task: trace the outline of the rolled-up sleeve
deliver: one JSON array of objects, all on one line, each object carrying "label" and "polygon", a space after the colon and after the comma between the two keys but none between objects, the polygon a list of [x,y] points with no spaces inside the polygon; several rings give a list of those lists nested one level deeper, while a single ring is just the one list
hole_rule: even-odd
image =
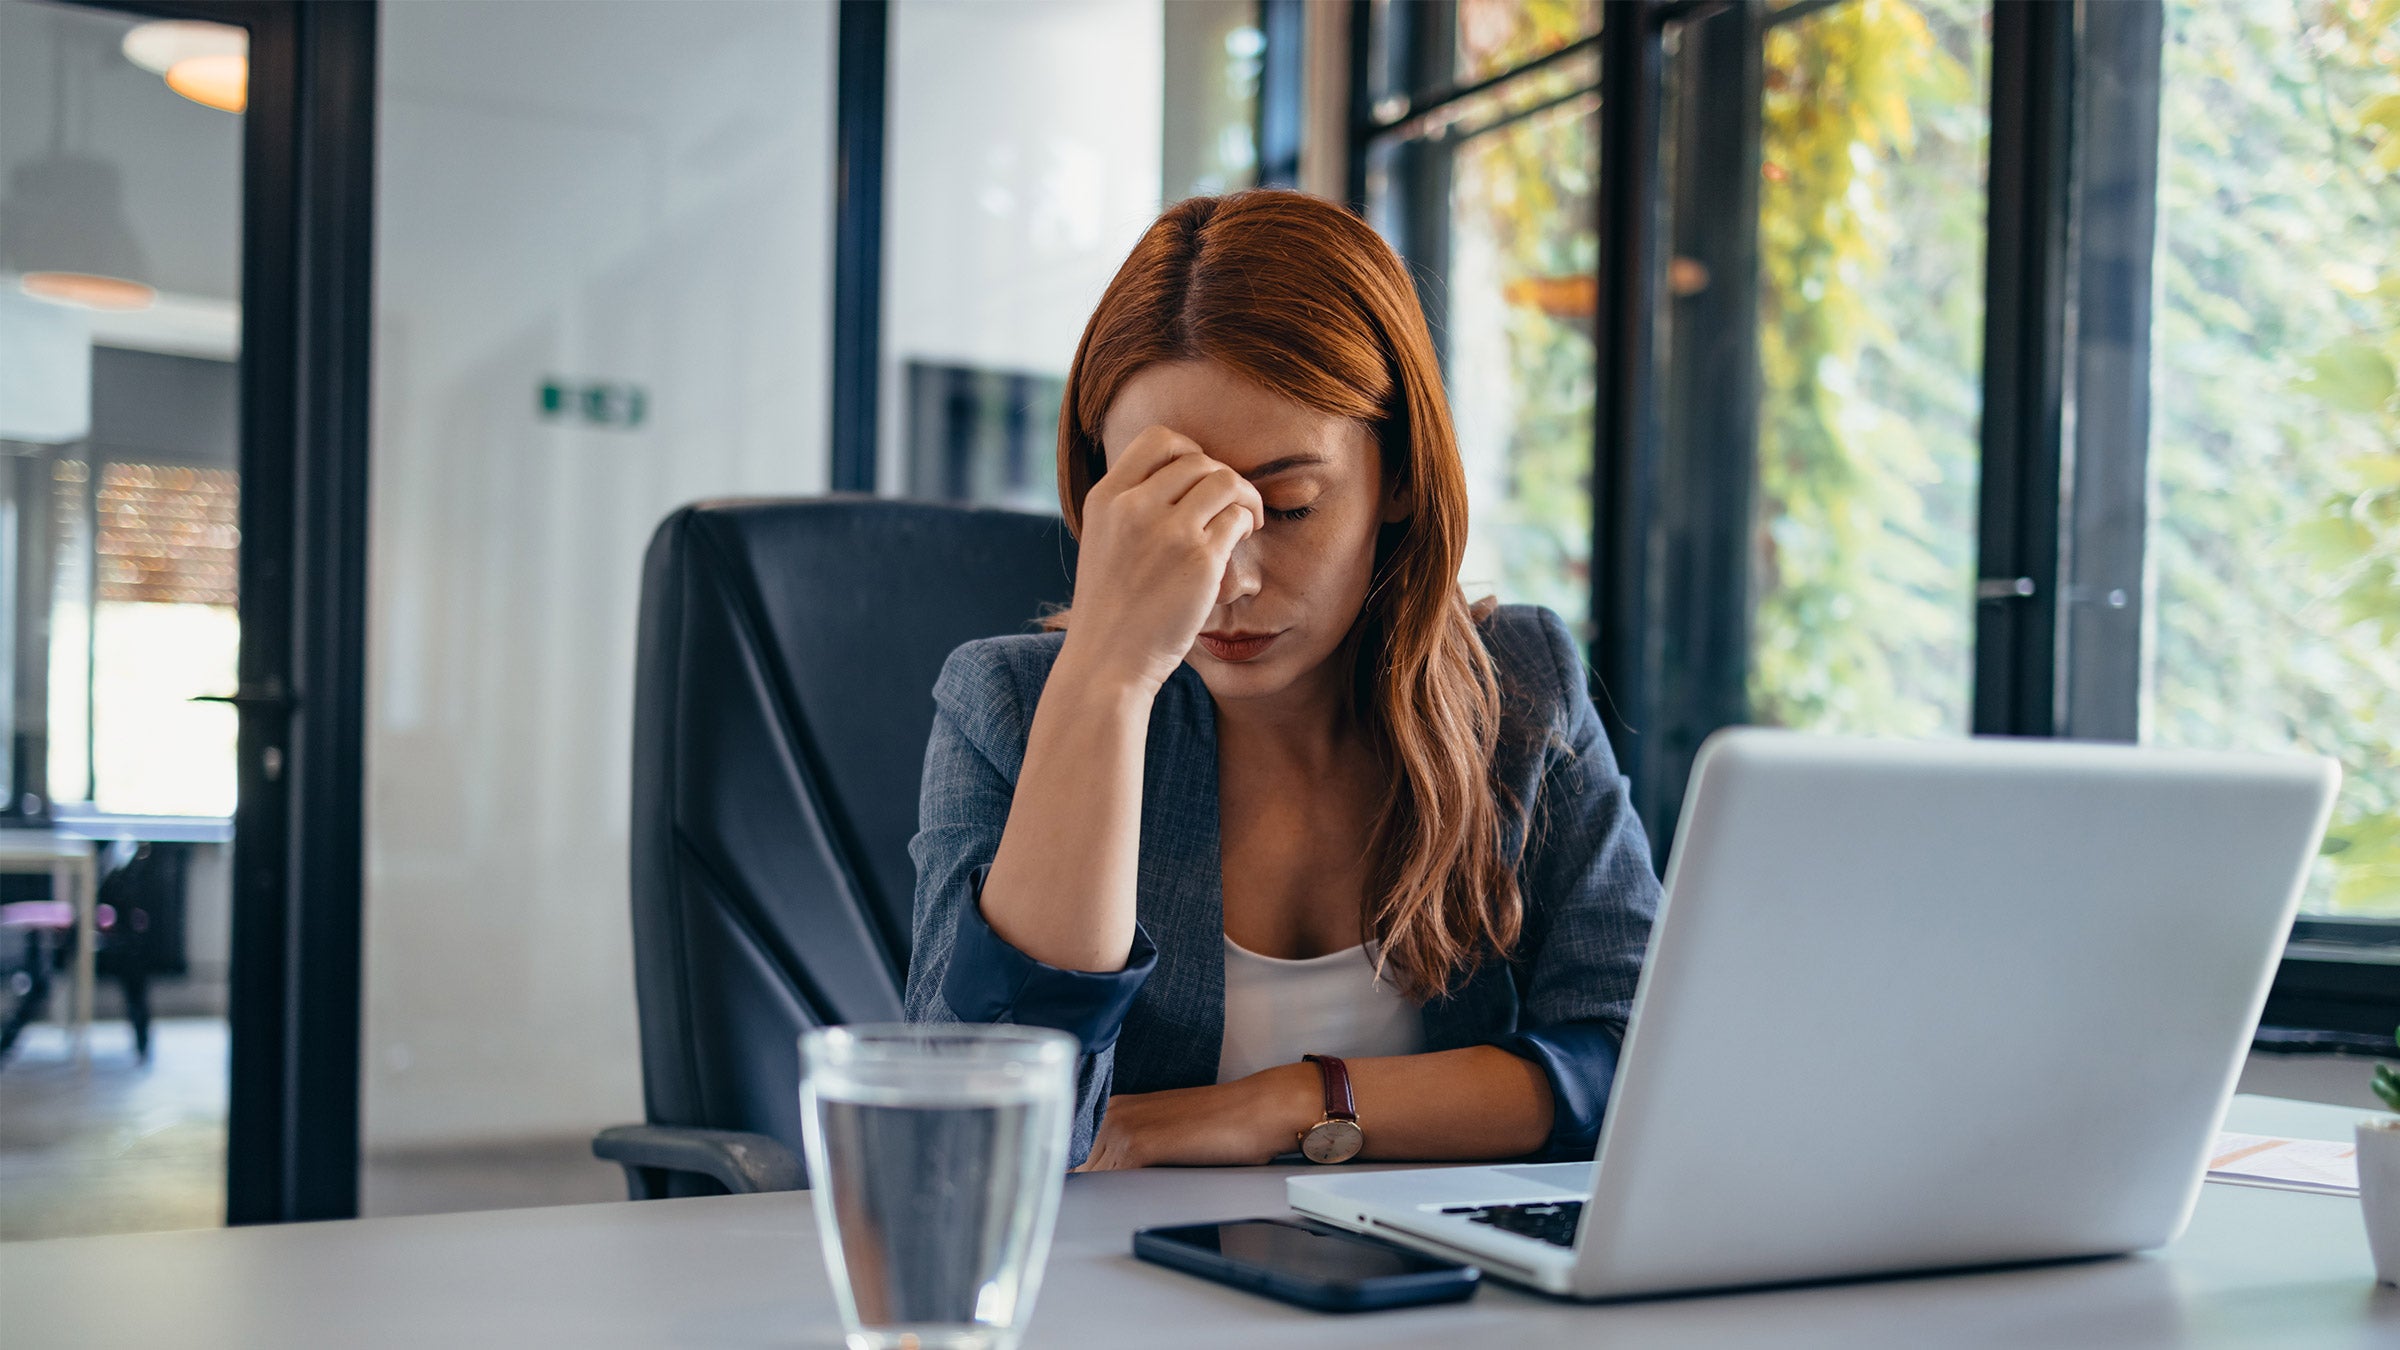
[{"label": "rolled-up sleeve", "polygon": [[972,902],[962,907],[941,991],[952,1012],[962,1021],[1004,1023],[1049,1027],[1075,1034],[1090,1054],[1113,1047],[1133,999],[1158,961],[1155,946],[1138,924],[1126,967],[1114,972],[1086,972],[1050,966],[1022,952],[992,931],[980,912],[980,888],[990,864],[984,862],[970,872]]},{"label": "rolled-up sleeve", "polygon": [[1536,819],[1520,878],[1526,886],[1526,922],[1518,954],[1519,1012],[1517,1030],[1489,1042],[1540,1065],[1552,1088],[1554,1119],[1546,1157],[1589,1157],[1596,1146],[1659,897],[1649,846],[1588,689],[1581,655],[1562,619],[1543,609],[1541,627],[1557,672],[1564,715],[1539,787]]},{"label": "rolled-up sleeve", "polygon": [[1139,930],[1126,968],[1115,972],[1081,972],[1046,965],[1012,946],[991,930],[980,912],[980,888],[999,846],[1021,764],[1029,716],[1005,661],[986,643],[970,642],[951,654],[934,689],[936,710],[921,779],[919,828],[908,846],[916,868],[911,957],[903,1002],[910,1021],[1011,1023],[1064,1029],[1083,1042],[1069,1165],[1079,1165],[1088,1154],[1113,1083],[1114,1047],[1126,1013],[1157,959],[1151,940]]},{"label": "rolled-up sleeve", "polygon": [[1590,1158],[1594,1153],[1614,1078],[1622,1029],[1603,1021],[1561,1023],[1510,1033],[1489,1043],[1536,1064],[1543,1072],[1552,1091],[1553,1115],[1551,1132],[1538,1157],[1563,1160]]}]

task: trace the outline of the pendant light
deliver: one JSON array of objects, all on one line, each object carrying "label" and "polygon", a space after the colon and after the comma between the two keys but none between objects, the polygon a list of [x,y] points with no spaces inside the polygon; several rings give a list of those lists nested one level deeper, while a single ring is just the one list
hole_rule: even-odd
[{"label": "pendant light", "polygon": [[53,108],[50,153],[11,169],[6,196],[0,199],[0,270],[19,273],[18,289],[34,298],[91,309],[138,310],[151,307],[157,292],[140,279],[150,272],[125,215],[121,176],[114,163],[67,150],[64,49],[53,60]]},{"label": "pendant light", "polygon": [[37,298],[95,309],[134,310],[150,308],[157,293],[136,278],[148,272],[138,244],[125,221],[120,177],[116,166],[89,156],[53,155],[21,165],[10,173],[6,204],[0,208],[0,255],[9,271],[20,272],[19,289]]},{"label": "pendant light", "polygon": [[146,22],[128,31],[120,46],[125,57],[137,66],[162,76],[170,89],[195,103],[239,114],[247,107],[247,30],[239,26],[192,20]]}]

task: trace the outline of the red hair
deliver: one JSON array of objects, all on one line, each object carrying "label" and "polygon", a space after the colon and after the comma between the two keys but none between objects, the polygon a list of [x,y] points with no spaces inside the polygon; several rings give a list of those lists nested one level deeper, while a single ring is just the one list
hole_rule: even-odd
[{"label": "red hair", "polygon": [[[1475,625],[1492,602],[1470,608],[1456,580],[1469,523],[1466,483],[1430,334],[1405,266],[1378,233],[1336,203],[1290,190],[1253,190],[1177,202],[1148,229],[1108,286],[1082,336],[1067,377],[1059,427],[1058,476],[1062,512],[1079,536],[1084,496],[1107,469],[1100,427],[1125,382],[1151,364],[1211,360],[1296,403],[1374,428],[1387,489],[1396,484],[1408,515],[1381,530],[1365,609],[1335,660],[1351,660],[1353,708],[1394,781],[1372,831],[1363,936],[1378,941],[1381,965],[1410,996],[1425,1000],[1447,992],[1488,957],[1506,956],[1522,931],[1522,902],[1511,860],[1503,856],[1503,813],[1522,809],[1512,792],[1492,779],[1502,711],[1495,668]],[[1064,611],[1045,619],[1048,628],[1066,627]]]}]

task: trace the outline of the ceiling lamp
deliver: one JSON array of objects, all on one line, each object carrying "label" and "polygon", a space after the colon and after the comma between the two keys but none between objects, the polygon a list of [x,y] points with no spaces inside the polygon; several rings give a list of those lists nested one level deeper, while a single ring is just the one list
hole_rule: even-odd
[{"label": "ceiling lamp", "polygon": [[0,197],[0,271],[17,271],[19,289],[29,296],[93,309],[134,310],[149,308],[157,296],[153,288],[134,279],[149,270],[125,218],[119,174],[114,165],[86,156],[55,154],[16,167],[9,175],[7,195]]},{"label": "ceiling lamp", "polygon": [[151,307],[156,301],[156,290],[144,284],[102,274],[54,271],[27,273],[19,279],[19,288],[26,296],[87,309],[109,311],[138,311]]},{"label": "ceiling lamp", "polygon": [[238,113],[246,109],[248,32],[243,27],[202,21],[174,20],[144,23],[127,32],[120,47],[125,57],[137,66],[163,76],[168,86],[183,97],[210,107]]}]

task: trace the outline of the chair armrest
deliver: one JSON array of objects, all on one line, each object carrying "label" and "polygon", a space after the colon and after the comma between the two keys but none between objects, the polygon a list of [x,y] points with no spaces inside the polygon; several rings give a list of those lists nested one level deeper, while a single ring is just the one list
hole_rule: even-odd
[{"label": "chair armrest", "polygon": [[755,1133],[672,1126],[626,1125],[601,1130],[591,1144],[595,1156],[624,1166],[633,1199],[645,1199],[665,1193],[663,1172],[683,1172],[708,1176],[730,1193],[741,1194],[802,1189],[806,1181],[803,1165],[787,1146],[770,1137]]}]

